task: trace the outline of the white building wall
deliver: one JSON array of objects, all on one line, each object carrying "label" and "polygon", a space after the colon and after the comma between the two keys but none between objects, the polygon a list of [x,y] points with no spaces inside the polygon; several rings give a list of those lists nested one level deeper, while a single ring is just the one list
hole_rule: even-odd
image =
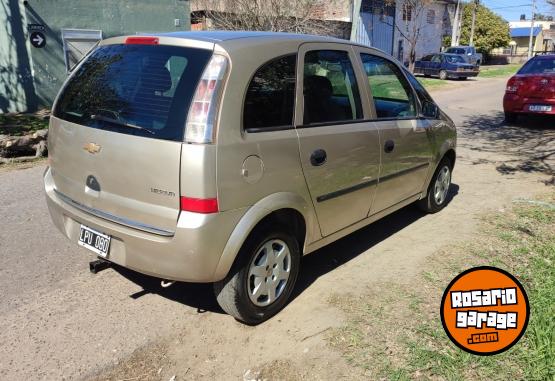
[{"label": "white building wall", "polygon": [[[400,29],[408,36],[412,34],[412,29],[415,24],[420,26],[420,33],[416,47],[416,60],[425,55],[439,52],[441,48],[443,37],[446,33],[444,22],[444,18],[446,10],[446,4],[442,2],[435,2],[428,6],[423,10],[418,18],[415,17],[415,13],[414,9],[411,22],[403,21],[403,6],[404,0],[396,0],[396,25],[394,37],[394,50],[393,55],[403,63],[408,62],[409,58],[410,48],[409,42],[405,39],[399,30]],[[428,23],[428,10],[433,10],[435,13],[433,23]],[[401,40],[404,47],[402,57],[399,56],[399,46]],[[407,27],[409,31],[406,31]]]}]

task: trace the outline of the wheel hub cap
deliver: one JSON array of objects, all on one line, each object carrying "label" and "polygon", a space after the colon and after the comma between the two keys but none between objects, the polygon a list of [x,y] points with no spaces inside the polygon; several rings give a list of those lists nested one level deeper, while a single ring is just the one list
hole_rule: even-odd
[{"label": "wheel hub cap", "polygon": [[436,181],[434,185],[434,198],[437,204],[440,205],[444,203],[447,197],[450,185],[451,176],[450,172],[450,168],[448,166],[444,166],[440,171],[437,177]]},{"label": "wheel hub cap", "polygon": [[281,296],[287,284],[289,278],[291,267],[291,256],[290,251],[287,245],[284,241],[276,239],[272,239],[263,244],[259,249],[253,259],[249,267],[249,271],[247,281],[247,286],[250,300],[257,306],[266,306],[272,303]]}]

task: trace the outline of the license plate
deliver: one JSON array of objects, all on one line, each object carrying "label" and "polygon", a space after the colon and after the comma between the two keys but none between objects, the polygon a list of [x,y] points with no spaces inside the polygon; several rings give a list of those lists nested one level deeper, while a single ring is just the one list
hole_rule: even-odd
[{"label": "license plate", "polygon": [[542,112],[551,112],[552,110],[552,106],[548,105],[530,105],[529,107],[529,111]]},{"label": "license plate", "polygon": [[98,255],[105,258],[108,254],[110,245],[111,237],[105,234],[99,232],[84,225],[81,225],[79,239],[78,244],[92,251]]}]

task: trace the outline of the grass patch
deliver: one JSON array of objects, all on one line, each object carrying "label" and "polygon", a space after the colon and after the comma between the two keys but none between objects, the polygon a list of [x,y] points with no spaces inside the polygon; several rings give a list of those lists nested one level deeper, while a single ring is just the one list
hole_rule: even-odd
[{"label": "grass patch", "polygon": [[39,130],[48,128],[48,119],[34,114],[0,114],[0,135],[20,136],[29,134]]},{"label": "grass patch", "polygon": [[488,78],[497,77],[510,76],[516,73],[522,66],[522,64],[506,64],[508,65],[484,66],[481,67],[479,76],[481,77]]},{"label": "grass patch", "polygon": [[453,83],[453,80],[441,80],[437,78],[430,78],[422,77],[418,76],[417,79],[425,88],[429,90],[438,88],[446,86]]},{"label": "grass patch", "polygon": [[[515,203],[512,210],[483,217],[481,234],[473,241],[443,250],[431,257],[422,273],[412,282],[419,287],[408,287],[391,284],[379,285],[371,294],[354,296],[335,296],[329,301],[347,313],[349,320],[345,326],[330,332],[328,339],[330,345],[339,350],[351,365],[364,369],[371,379],[430,379],[463,380],[471,379],[496,380],[520,379],[533,380],[555,380],[555,255],[555,192],[538,203]],[[529,297],[531,308],[530,320],[526,333],[519,343],[504,353],[493,356],[474,356],[459,349],[447,337],[440,322],[439,307],[444,288],[459,273],[468,268],[481,265],[491,265],[505,269],[517,277],[523,284]]]}]

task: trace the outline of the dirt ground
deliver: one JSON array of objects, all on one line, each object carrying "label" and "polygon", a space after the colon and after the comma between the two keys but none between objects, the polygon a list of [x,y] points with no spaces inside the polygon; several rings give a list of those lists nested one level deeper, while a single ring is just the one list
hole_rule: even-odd
[{"label": "dirt ground", "polygon": [[[432,256],[452,244],[472,240],[479,226],[478,221],[484,213],[505,208],[516,199],[529,199],[552,188],[555,163],[555,131],[553,120],[530,119],[517,126],[506,126],[503,122],[501,103],[506,78],[466,81],[464,86],[435,91],[432,95],[459,126],[459,144],[449,204],[444,211],[434,215],[423,215],[414,208],[407,207],[304,258],[300,277],[293,300],[284,310],[266,323],[253,327],[242,325],[221,312],[215,301],[209,285],[177,284],[166,290],[161,289],[155,280],[121,269],[111,269],[92,277],[58,278],[52,290],[39,291],[26,285],[0,284],[8,295],[7,307],[0,311],[0,379],[47,379],[144,380],[233,379],[255,380],[340,379],[364,379],[370,377],[361,368],[355,367],[330,344],[328,332],[342,326],[348,318],[346,310],[334,302],[334,298],[379,294],[386,283],[390,287],[410,285]],[[84,271],[88,257],[74,245],[63,243],[64,259],[59,259],[59,265],[74,271]],[[0,173],[0,196],[5,184],[23,180],[28,169],[15,173]],[[1,255],[9,259],[8,250],[17,250],[8,243]],[[388,356],[388,342],[383,342],[383,355]],[[0,234],[0,241],[15,231]],[[41,279],[45,274],[37,274],[34,278]],[[7,207],[1,213],[12,211]]]}]

